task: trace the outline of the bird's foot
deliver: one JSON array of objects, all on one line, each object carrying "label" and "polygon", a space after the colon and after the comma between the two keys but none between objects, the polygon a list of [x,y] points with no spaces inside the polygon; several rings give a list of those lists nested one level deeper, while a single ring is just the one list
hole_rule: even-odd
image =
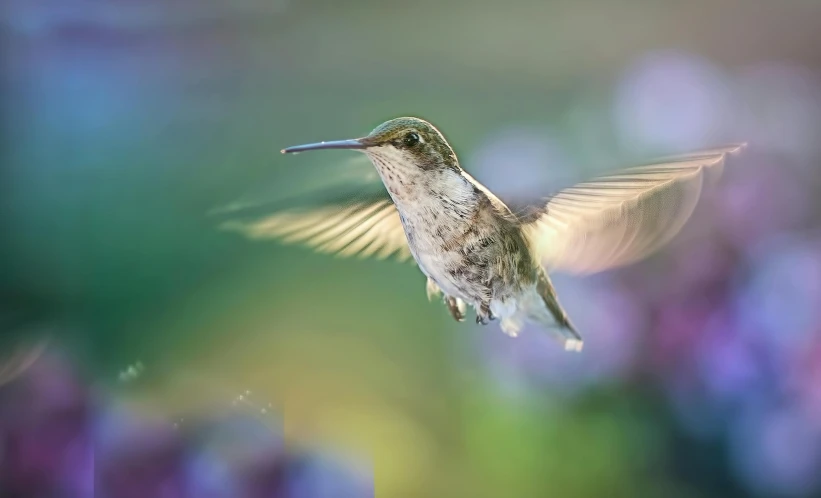
[{"label": "bird's foot", "polygon": [[452,317],[458,322],[462,322],[465,318],[465,305],[463,301],[457,298],[447,296],[444,300]]},{"label": "bird's foot", "polygon": [[428,277],[426,285],[426,291],[429,301],[432,301],[436,297],[437,297],[441,294],[441,290],[437,284],[429,277]]},{"label": "bird's foot", "polygon": [[492,313],[488,304],[482,304],[477,311],[476,322],[478,324],[487,325],[491,321],[497,319]]}]

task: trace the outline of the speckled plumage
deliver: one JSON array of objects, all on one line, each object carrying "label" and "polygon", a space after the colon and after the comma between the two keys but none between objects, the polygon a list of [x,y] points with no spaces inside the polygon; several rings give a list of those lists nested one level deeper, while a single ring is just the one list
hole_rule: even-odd
[{"label": "speckled plumage", "polygon": [[[464,319],[464,303],[476,309],[478,323],[484,324],[501,317],[503,330],[516,336],[523,322],[523,315],[533,315],[532,310],[522,310],[521,302],[551,313],[550,319],[561,328],[564,339],[581,340],[572,328],[556,300],[554,291],[537,259],[533,257],[519,221],[507,206],[462,169],[454,152],[442,134],[432,124],[417,118],[399,118],[384,123],[360,141],[367,146],[363,150],[373,163],[398,211],[410,251],[422,272],[428,277],[428,295],[443,293],[445,303],[456,321]],[[419,140],[411,146],[404,141],[410,133],[415,133]],[[549,284],[537,286],[540,281]]]},{"label": "speckled plumage", "polygon": [[741,149],[735,146],[700,152],[633,169],[568,188],[523,215],[513,213],[504,203],[462,169],[446,138],[429,122],[407,116],[385,122],[364,138],[292,147],[282,152],[335,148],[356,149],[367,154],[391,198],[340,204],[306,210],[292,209],[246,223],[230,222],[225,227],[240,230],[254,238],[276,237],[286,241],[306,243],[319,251],[343,255],[412,257],[427,277],[426,289],[429,299],[440,295],[454,319],[463,321],[467,305],[474,307],[479,324],[499,319],[502,330],[515,336],[526,320],[535,322],[553,331],[569,350],[580,350],[583,343],[558,301],[545,267],[588,273],[630,263],[655,250],[676,234],[691,213],[708,169],[718,170],[726,154]]}]

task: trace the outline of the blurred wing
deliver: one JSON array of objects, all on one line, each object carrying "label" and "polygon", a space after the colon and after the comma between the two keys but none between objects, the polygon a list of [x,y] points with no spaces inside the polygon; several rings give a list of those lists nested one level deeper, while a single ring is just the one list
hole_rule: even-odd
[{"label": "blurred wing", "polygon": [[565,189],[549,199],[536,216],[528,221],[525,225],[544,264],[548,269],[579,274],[593,273],[633,263],[647,256],[658,249],[678,233],[692,213],[700,195],[705,176],[713,180],[720,174],[726,155],[740,150],[745,145],[736,145],[682,156],[667,158],[654,164],[628,169]]},{"label": "blurred wing", "polygon": [[296,208],[270,214],[251,220],[238,220],[226,221],[221,225],[223,229],[237,231],[252,239],[278,239],[284,243],[305,245],[319,252],[347,256],[386,258],[393,255],[402,262],[411,256],[398,212],[393,203],[389,200],[381,200],[353,202],[349,204],[333,204],[312,208]]},{"label": "blurred wing", "polygon": [[347,175],[347,181],[332,182],[328,187],[304,191],[293,198],[253,203],[241,203],[220,211],[220,216],[228,218],[219,225],[222,229],[239,232],[251,239],[276,239],[283,243],[307,246],[318,252],[332,254],[343,257],[372,257],[384,259],[392,256],[399,261],[407,261],[411,255],[398,211],[372,167],[368,161],[368,171],[358,175]]}]

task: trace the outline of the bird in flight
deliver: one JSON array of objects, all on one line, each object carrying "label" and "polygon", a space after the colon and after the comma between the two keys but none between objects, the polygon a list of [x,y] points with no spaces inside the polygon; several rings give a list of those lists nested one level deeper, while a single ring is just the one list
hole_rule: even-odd
[{"label": "bird in flight", "polygon": [[410,116],[388,120],[363,138],[309,144],[285,148],[283,154],[324,149],[348,149],[364,153],[378,173],[371,179],[380,189],[370,193],[330,195],[306,205],[291,204],[267,212],[229,219],[221,225],[253,239],[278,239],[284,243],[302,244],[320,252],[339,255],[414,260],[427,279],[426,289],[429,300],[441,296],[454,320],[464,321],[467,305],[475,309],[477,323],[485,324],[498,319],[503,332],[516,337],[525,322],[537,323],[563,343],[566,350],[581,352],[583,341],[558,300],[548,272],[566,272],[579,275],[595,273],[636,262],[654,252],[676,235],[692,213],[707,175],[720,172],[727,155],[739,151],[745,144],[722,147],[665,159],[610,174],[562,190],[523,211],[512,209],[464,170],[443,134],[428,121]]}]

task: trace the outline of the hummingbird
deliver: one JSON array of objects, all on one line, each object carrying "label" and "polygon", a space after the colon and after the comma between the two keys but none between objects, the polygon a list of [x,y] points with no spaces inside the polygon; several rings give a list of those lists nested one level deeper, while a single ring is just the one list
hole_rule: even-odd
[{"label": "hummingbird", "polygon": [[297,145],[281,150],[283,154],[328,149],[345,149],[365,153],[385,188],[365,199],[343,198],[308,208],[286,208],[245,220],[229,220],[221,226],[255,239],[270,238],[341,256],[412,259],[426,278],[426,292],[429,300],[441,297],[452,318],[464,322],[468,305],[474,309],[478,325],[497,320],[503,332],[515,338],[527,322],[539,325],[562,343],[567,351],[582,351],[583,340],[560,303],[548,272],[564,271],[582,276],[634,263],[660,248],[677,234],[692,213],[708,174],[721,171],[727,155],[739,151],[745,144],[721,147],[659,160],[646,165],[622,170],[556,192],[523,209],[512,209],[461,167],[456,154],[442,133],[428,121],[414,117],[400,117],[384,122],[362,138]]}]

